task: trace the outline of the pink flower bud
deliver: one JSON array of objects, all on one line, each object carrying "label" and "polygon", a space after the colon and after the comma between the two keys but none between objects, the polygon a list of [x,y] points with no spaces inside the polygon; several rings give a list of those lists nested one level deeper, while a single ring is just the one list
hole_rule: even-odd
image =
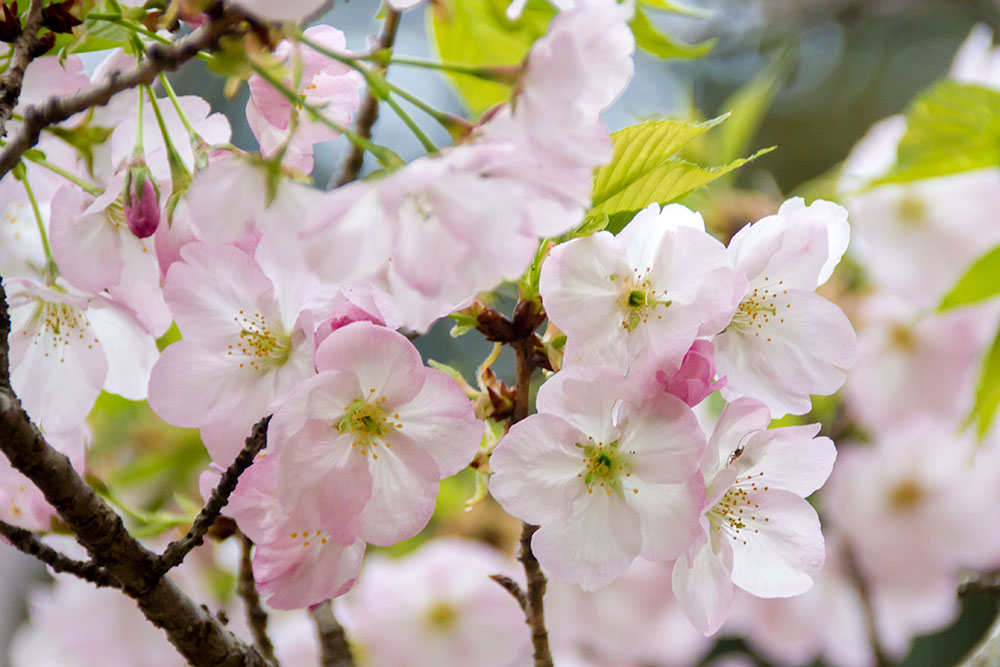
[{"label": "pink flower bud", "polygon": [[670,376],[662,370],[656,372],[656,378],[667,392],[679,398],[692,408],[714,391],[725,385],[725,377],[715,383],[714,348],[710,342],[705,340],[696,340],[684,357],[678,370]]},{"label": "pink flower bud", "polygon": [[159,197],[152,179],[148,175],[141,180],[141,191],[137,191],[135,180],[131,183],[129,196],[125,204],[125,213],[127,224],[134,235],[139,238],[145,238],[151,236],[156,230],[160,222],[161,210],[159,204]]}]

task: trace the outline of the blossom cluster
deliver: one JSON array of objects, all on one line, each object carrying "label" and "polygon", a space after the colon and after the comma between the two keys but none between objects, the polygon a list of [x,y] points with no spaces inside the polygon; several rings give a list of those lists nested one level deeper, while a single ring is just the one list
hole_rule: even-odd
[{"label": "blossom cluster", "polygon": [[[232,147],[229,122],[200,98],[145,87],[115,96],[109,105],[66,121],[60,129],[97,139],[82,153],[52,132],[1,185],[0,268],[11,312],[11,385],[46,438],[82,471],[89,432],[85,421],[102,390],[142,401],[170,425],[197,429],[213,464],[200,478],[206,498],[257,423],[269,416],[266,447],[242,476],[224,511],[254,545],[252,576],[270,608],[292,611],[336,598],[340,620],[379,664],[524,664],[531,651],[518,606],[487,575],[519,576],[509,560],[477,544],[434,540],[406,559],[369,558],[360,577],[367,546],[388,547],[418,535],[434,514],[441,481],[474,463],[503,511],[535,527],[530,549],[552,581],[549,614],[553,651],[566,664],[680,664],[704,656],[714,633],[739,633],[777,664],[802,664],[824,653],[833,664],[870,664],[870,630],[885,653],[901,657],[913,635],[941,627],[958,613],[954,593],[960,570],[1000,564],[1000,541],[980,531],[980,508],[996,503],[998,439],[957,435],[997,308],[929,313],[984,242],[1000,240],[988,216],[1000,196],[1000,170],[988,169],[901,185],[868,186],[890,167],[906,124],[901,116],[878,124],[847,159],[838,188],[844,205],[791,197],[723,242],[708,231],[702,215],[678,203],[650,203],[615,233],[586,226],[595,169],[612,159],[612,140],[600,117],[627,85],[633,70],[632,4],[609,0],[560,1],[547,33],[531,45],[509,101],[491,109],[455,145],[324,193],[306,183],[316,144],[336,138],[356,114],[367,82],[336,27],[314,26],[256,59],[245,116],[261,150],[250,154]],[[451,375],[426,365],[411,340],[448,313],[473,311],[480,293],[535,275],[527,296],[548,318],[545,370],[530,414],[503,430]],[[117,50],[88,77],[77,56],[38,58],[30,64],[20,105],[81,89],[135,64],[134,56]],[[51,530],[56,513],[26,478],[4,464],[0,469],[2,520],[36,531]],[[872,285],[851,313],[861,333],[825,294],[853,236],[852,255]],[[956,58],[952,77],[1000,89],[989,35],[976,31]],[[857,429],[820,435],[812,396],[829,396],[844,386],[843,417]],[[92,604],[88,592],[62,585],[33,601],[41,619]],[[243,1],[265,20],[299,20],[321,4],[312,0],[275,3]],[[24,665],[58,648],[23,632],[14,651]],[[968,206],[957,229],[952,201]]]}]

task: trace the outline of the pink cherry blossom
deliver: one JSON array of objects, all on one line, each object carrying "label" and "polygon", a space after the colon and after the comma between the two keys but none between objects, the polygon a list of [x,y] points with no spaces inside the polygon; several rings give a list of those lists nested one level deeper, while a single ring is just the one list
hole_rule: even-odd
[{"label": "pink cherry blossom", "polygon": [[165,297],[184,339],[165,349],[151,372],[149,391],[149,405],[166,421],[175,425],[201,428],[203,440],[214,459],[227,463],[237,454],[252,425],[268,413],[273,402],[313,373],[313,295],[308,280],[293,269],[278,270],[272,263],[267,273],[253,257],[232,246],[204,243],[190,243],[181,250],[182,260],[171,265],[164,284]]},{"label": "pink cherry blossom", "polygon": [[605,231],[555,247],[543,265],[539,287],[549,319],[567,335],[565,364],[609,364],[623,372],[643,364],[648,357],[667,373],[675,372],[697,336],[715,334],[727,325],[746,287],[746,280],[734,270],[721,243],[706,233],[701,215],[675,203],[662,208],[654,204],[640,212],[617,237]]},{"label": "pink cherry blossom", "polygon": [[827,437],[815,437],[820,425],[786,427],[767,430],[771,418],[765,405],[745,397],[726,406],[710,439],[702,470],[707,485],[705,511],[702,519],[703,539],[677,560],[673,572],[673,591],[693,624],[708,636],[720,628],[730,608],[734,585],[758,597],[786,597],[803,593],[810,588],[824,561],[824,543],[817,514],[804,498],[820,487],[830,474],[837,451]]},{"label": "pink cherry blossom", "polygon": [[696,340],[684,357],[678,370],[671,374],[657,369],[655,377],[665,391],[679,398],[692,408],[714,391],[725,386],[725,378],[715,381],[714,348],[708,340]]},{"label": "pink cherry blossom", "polygon": [[359,571],[366,544],[348,531],[332,534],[318,524],[315,510],[303,505],[288,511],[280,505],[278,498],[279,456],[265,451],[241,477],[225,511],[226,515],[234,519],[242,532],[255,543],[253,570],[258,589],[273,609],[294,609],[303,608],[343,594],[353,585]]},{"label": "pink cherry blossom", "polygon": [[315,12],[322,8],[324,4],[324,0],[284,0],[280,2],[273,0],[239,0],[237,4],[259,17],[266,20],[281,22],[298,22],[305,19]]},{"label": "pink cherry blossom", "polygon": [[849,540],[866,580],[873,586],[921,589],[936,582],[950,582],[954,589],[956,572],[961,568],[990,567],[1000,559],[1000,535],[982,529],[981,509],[996,504],[996,448],[990,445],[977,449],[972,434],[957,435],[952,424],[927,418],[910,417],[882,433],[870,447],[853,447],[844,452],[827,490],[827,513]]},{"label": "pink cherry blossom", "polygon": [[490,173],[522,179],[533,188],[543,191],[569,211],[589,205],[593,169],[611,158],[611,145],[608,131],[598,116],[623,90],[633,71],[634,38],[628,24],[632,11],[630,3],[620,4],[612,0],[593,0],[559,13],[551,22],[548,33],[534,43],[528,55],[513,106],[499,110],[480,129],[479,138],[489,142],[510,142],[515,148],[491,168]]},{"label": "pink cherry blossom", "polygon": [[934,418],[946,423],[959,423],[968,411],[969,398],[973,396],[983,350],[996,328],[996,307],[968,308],[940,314],[927,314],[914,321],[911,303],[882,294],[867,299],[859,310],[859,350],[858,359],[844,385],[844,399],[853,417],[872,432],[883,433],[900,423],[920,416]]},{"label": "pink cherry blossom", "polygon": [[355,530],[366,541],[383,547],[413,536],[422,529],[432,514],[440,479],[458,472],[472,460],[482,436],[482,427],[460,387],[445,373],[424,367],[414,346],[402,335],[367,322],[354,322],[331,333],[316,350],[315,361],[318,375],[300,384],[276,411],[269,427],[269,447],[280,453],[278,484],[282,506],[290,509],[307,505],[315,510],[325,531]]},{"label": "pink cherry blossom", "polygon": [[125,216],[130,230],[139,239],[151,236],[155,231],[160,223],[161,211],[159,204],[159,194],[155,183],[150,176],[142,180],[141,186],[132,183],[129,188],[129,201],[125,207]]},{"label": "pink cherry blossom", "polygon": [[674,598],[670,583],[671,564],[637,558],[621,576],[597,591],[584,593],[579,587],[556,580],[549,581],[545,599],[546,620],[554,652],[559,655],[558,664],[569,658],[589,659],[585,664],[637,667],[641,665],[695,665],[709,650],[712,644],[688,620]]},{"label": "pink cherry blossom", "polygon": [[584,590],[596,590],[624,572],[637,556],[666,561],[682,554],[699,534],[697,522],[703,501],[703,484],[696,470],[705,446],[703,434],[691,410],[678,399],[666,394],[645,395],[610,367],[575,367],[562,370],[540,388],[537,401],[538,413],[516,423],[498,445],[491,458],[490,492],[509,514],[541,527],[532,539],[532,548],[542,566],[554,577],[578,583]]},{"label": "pink cherry blossom", "polygon": [[749,285],[729,326],[714,340],[718,372],[728,378],[723,396],[749,396],[764,402],[776,418],[788,414],[803,414],[811,408],[810,394],[831,394],[844,383],[844,370],[854,363],[858,341],[850,322],[838,307],[812,292],[828,279],[847,247],[849,235],[846,210],[830,202],[818,201],[807,207],[801,197],[785,201],[778,212],[740,230],[731,240],[728,251],[733,263],[749,278]]},{"label": "pink cherry blossom", "polygon": [[993,46],[993,31],[983,23],[974,26],[954,57],[949,73],[949,78],[960,82],[976,84],[1000,89],[1000,50]]},{"label": "pink cherry blossom", "polygon": [[336,602],[338,616],[351,638],[360,644],[373,663],[398,667],[435,667],[447,665],[475,665],[481,667],[515,667],[530,662],[531,647],[521,611],[506,592],[488,577],[493,574],[504,574],[515,580],[523,577],[514,563],[483,544],[457,539],[437,539],[422,545],[416,552],[394,561],[381,555],[368,558],[363,576],[354,590]]},{"label": "pink cherry blossom", "polygon": [[[160,272],[152,239],[139,237],[130,229],[122,196],[122,178],[117,176],[100,197],[94,197],[73,186],[63,186],[52,199],[50,235],[53,253],[62,275],[72,284],[80,289],[97,293],[106,290],[112,299],[131,309],[146,329],[154,336],[161,336],[169,328],[172,318],[163,297]],[[155,205],[154,217],[159,218],[159,207]]]},{"label": "pink cherry blossom", "polygon": [[50,287],[26,278],[4,279],[11,316],[10,352],[11,384],[32,420],[48,432],[66,431],[81,426],[102,388],[135,401],[145,398],[147,381],[157,354],[154,340],[128,312],[102,297],[79,292],[60,282]]},{"label": "pink cherry blossom", "polygon": [[[298,117],[294,135],[288,136],[293,128],[293,109],[288,99],[258,75],[253,75],[249,81],[251,96],[246,109],[247,119],[265,157],[271,156],[290,140],[282,162],[306,173],[312,172],[313,162],[313,143],[336,138],[337,134],[326,125],[310,120],[302,114]],[[306,103],[320,108],[327,117],[342,126],[349,125],[353,112],[360,103],[360,92],[364,84],[360,74],[346,65],[304,46],[283,40],[274,51],[274,57],[293,70],[300,65],[301,73],[296,83],[286,79],[283,83],[296,90]],[[347,40],[341,31],[327,25],[317,25],[304,30],[305,37],[332,51],[344,52]]]}]

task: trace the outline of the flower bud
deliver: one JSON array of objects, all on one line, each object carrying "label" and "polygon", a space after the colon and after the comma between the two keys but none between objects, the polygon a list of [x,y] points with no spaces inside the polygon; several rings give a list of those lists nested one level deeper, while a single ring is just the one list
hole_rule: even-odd
[{"label": "flower bud", "polygon": [[725,377],[717,382],[712,382],[715,375],[714,356],[714,349],[711,343],[705,340],[696,340],[684,357],[678,370],[670,376],[662,370],[656,372],[656,378],[666,392],[678,397],[688,405],[694,407],[715,390],[721,388],[725,383]]},{"label": "flower bud", "polygon": [[159,192],[153,179],[145,165],[131,167],[125,181],[124,202],[124,207],[127,224],[134,235],[139,238],[145,238],[151,236],[156,230],[160,221],[161,211],[159,203]]}]

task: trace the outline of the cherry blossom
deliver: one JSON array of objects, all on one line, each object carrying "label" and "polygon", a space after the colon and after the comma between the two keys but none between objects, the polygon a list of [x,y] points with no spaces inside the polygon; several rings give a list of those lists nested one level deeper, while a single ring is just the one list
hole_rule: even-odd
[{"label": "cherry blossom", "polygon": [[269,427],[269,447],[280,453],[278,491],[282,506],[291,509],[306,505],[314,510],[324,531],[354,531],[369,543],[386,546],[415,535],[430,519],[440,480],[463,469],[476,453],[482,434],[482,424],[475,418],[471,404],[454,380],[442,372],[424,367],[416,350],[402,335],[367,322],[354,322],[331,333],[317,348],[315,358],[318,375],[298,385],[276,411]]},{"label": "cherry blossom", "polygon": [[[253,574],[259,590],[271,607],[277,609],[297,609],[313,605],[343,594],[354,584],[363,558],[366,543],[349,532],[331,533],[319,525],[314,512],[303,506],[287,510],[278,502],[278,455],[263,453],[241,477],[226,509],[226,515],[234,519],[242,532],[255,543]],[[205,481],[212,481],[212,476],[202,480],[204,493]]]},{"label": "cherry blossom", "polygon": [[729,243],[728,251],[733,263],[749,278],[749,285],[731,322],[714,341],[718,371],[728,379],[723,396],[749,396],[764,402],[776,418],[788,413],[803,414],[811,408],[810,394],[831,394],[844,383],[844,370],[854,363],[857,345],[856,333],[839,307],[812,292],[828,279],[847,247],[849,234],[846,209],[821,199],[808,207],[800,197],[784,202],[778,212],[740,230]]},{"label": "cherry blossom", "polygon": [[490,460],[490,492],[508,513],[541,527],[532,539],[532,549],[542,566],[555,577],[577,583],[585,590],[596,590],[622,573],[637,556],[666,561],[679,556],[698,535],[697,518],[702,506],[702,481],[696,470],[706,444],[696,418],[684,403],[671,395],[644,395],[613,369],[604,367],[574,367],[561,371],[542,386],[537,397],[538,413],[516,423],[499,443]]},{"label": "cherry blossom", "polygon": [[1000,537],[990,531],[983,531],[978,516],[982,508],[996,503],[996,448],[988,445],[977,452],[973,436],[956,434],[951,424],[928,418],[911,417],[884,431],[870,447],[853,447],[845,451],[826,492],[829,516],[850,541],[863,572],[872,585],[921,590],[940,582],[939,588],[954,587],[958,568],[992,566],[1000,556]]},{"label": "cherry blossom", "polygon": [[79,427],[92,408],[102,388],[135,401],[145,399],[147,380],[157,354],[154,340],[129,313],[103,297],[79,292],[59,281],[49,287],[28,278],[4,279],[11,317],[10,349],[11,385],[34,422],[50,432],[66,431]]},{"label": "cherry blossom", "polygon": [[817,514],[804,498],[821,486],[830,474],[837,451],[827,437],[815,437],[820,425],[786,427],[766,430],[771,418],[765,405],[745,397],[726,406],[710,439],[702,468],[707,488],[705,509],[701,523],[703,538],[677,560],[673,572],[673,591],[693,624],[708,636],[718,630],[725,619],[731,603],[734,585],[758,597],[787,597],[807,592],[824,563],[824,543]]},{"label": "cherry blossom", "polygon": [[[246,109],[247,119],[265,157],[269,157],[284,148],[283,163],[307,173],[312,172],[313,160],[312,155],[314,143],[336,138],[338,134],[326,125],[300,116],[293,121],[293,109],[288,99],[257,74],[249,79],[251,96]],[[286,78],[283,83],[296,91],[307,104],[322,108],[322,113],[341,126],[348,126],[353,113],[360,101],[360,91],[364,84],[360,74],[346,65],[304,46],[285,40],[278,45],[273,54],[278,61],[284,63],[298,75],[294,83]],[[346,45],[344,33],[328,25],[317,25],[304,30],[304,36],[332,51],[344,52]]]},{"label": "cherry blossom", "polygon": [[181,250],[182,261],[172,264],[165,279],[164,294],[184,339],[166,348],[154,366],[149,383],[149,404],[164,420],[175,425],[201,428],[205,445],[215,460],[229,461],[238,453],[251,426],[267,413],[273,401],[313,374],[313,329],[315,297],[306,278],[288,268],[266,272],[253,257],[232,246],[207,243],[190,243]]},{"label": "cherry blossom", "polygon": [[714,334],[726,327],[746,287],[746,280],[734,270],[721,243],[705,232],[702,217],[679,204],[662,208],[654,204],[640,212],[617,237],[605,231],[555,247],[543,265],[539,286],[548,317],[566,336],[565,364],[608,364],[624,372],[645,362],[647,356],[668,374],[676,371],[697,336]]},{"label": "cherry blossom", "polygon": [[476,665],[484,667],[514,667],[530,661],[531,650],[521,611],[506,592],[490,579],[490,575],[503,574],[515,580],[521,577],[514,563],[484,545],[460,539],[437,539],[424,544],[414,553],[394,561],[383,556],[369,558],[357,587],[336,603],[338,616],[353,639],[359,642],[374,663],[407,667],[436,667],[440,665]]}]

